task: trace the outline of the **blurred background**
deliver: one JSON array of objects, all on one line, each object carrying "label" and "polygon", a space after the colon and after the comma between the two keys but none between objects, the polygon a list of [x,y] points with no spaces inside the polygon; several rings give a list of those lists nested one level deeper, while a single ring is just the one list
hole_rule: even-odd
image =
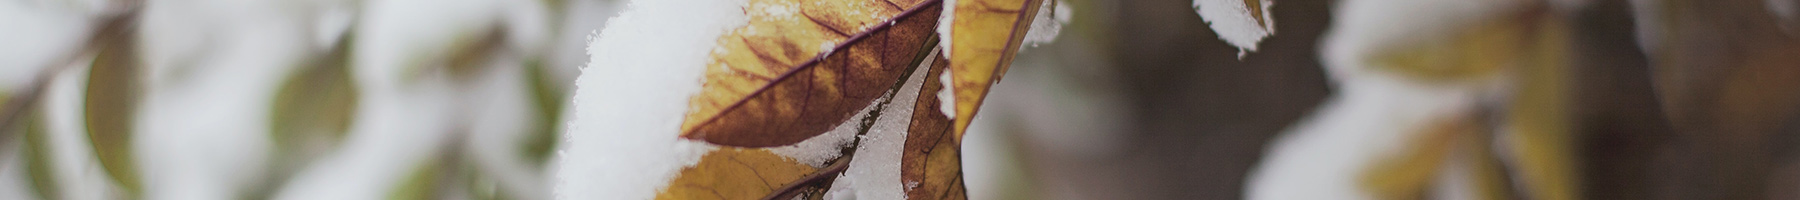
[{"label": "blurred background", "polygon": [[[963,157],[972,199],[1800,199],[1800,109],[1800,0],[1272,0],[1269,9],[1276,32],[1249,53],[1220,40],[1190,0],[1062,0],[1072,10],[1055,41],[1024,48],[965,139]],[[588,60],[587,41],[628,3],[617,0],[0,0],[0,173],[0,199],[547,199],[550,171],[573,81]]]}]

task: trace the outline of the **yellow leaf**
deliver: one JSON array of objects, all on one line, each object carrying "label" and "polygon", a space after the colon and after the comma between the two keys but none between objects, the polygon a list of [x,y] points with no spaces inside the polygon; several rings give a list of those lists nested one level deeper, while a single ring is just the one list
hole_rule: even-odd
[{"label": "yellow leaf", "polygon": [[1374,58],[1375,65],[1400,74],[1411,79],[1436,83],[1476,81],[1497,76],[1504,69],[1521,64],[1518,60],[1525,54],[1528,31],[1518,26],[1524,25],[1517,20],[1503,20],[1484,21],[1439,40],[1421,41],[1406,45],[1392,48],[1397,50],[1377,54]]},{"label": "yellow leaf", "polygon": [[719,48],[714,51],[704,79],[702,92],[690,100],[691,109],[682,125],[683,137],[722,145],[745,147],[768,147],[792,144],[823,133],[846,119],[884,93],[909,68],[924,56],[941,6],[938,0],[857,0],[835,1],[751,0],[746,8],[750,19],[747,26],[729,32],[719,39]]},{"label": "yellow leaf", "polygon": [[1043,0],[956,0],[952,25],[948,36],[951,42],[948,50],[949,72],[952,78],[956,112],[954,116],[953,136],[958,141],[977,112],[991,85],[996,83],[1005,72],[1013,59]]},{"label": "yellow leaf", "polygon": [[727,147],[707,153],[696,165],[682,170],[656,198],[658,200],[740,200],[760,199],[790,184],[795,183],[813,174],[819,169],[762,149],[744,149]]},{"label": "yellow leaf", "polygon": [[960,141],[949,134],[952,123],[951,119],[939,110],[941,103],[937,98],[929,98],[944,90],[939,78],[949,63],[940,57],[931,67],[918,96],[923,97],[917,99],[902,154],[901,165],[901,176],[908,199],[920,200],[929,199],[967,199],[963,183],[960,159]]}]

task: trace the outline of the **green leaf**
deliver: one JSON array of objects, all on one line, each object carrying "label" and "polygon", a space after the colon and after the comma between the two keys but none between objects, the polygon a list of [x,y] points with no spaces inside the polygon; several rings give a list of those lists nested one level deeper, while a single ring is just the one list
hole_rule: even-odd
[{"label": "green leaf", "polygon": [[90,69],[83,107],[86,129],[95,153],[107,173],[133,197],[140,196],[141,188],[132,149],[132,141],[133,127],[141,93],[142,79],[139,75],[143,65],[138,52],[135,30],[120,29],[95,40],[98,50]]}]

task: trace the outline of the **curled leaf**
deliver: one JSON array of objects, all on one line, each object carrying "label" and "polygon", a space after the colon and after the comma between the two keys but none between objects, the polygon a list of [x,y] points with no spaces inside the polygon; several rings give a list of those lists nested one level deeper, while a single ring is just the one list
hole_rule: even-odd
[{"label": "curled leaf", "polygon": [[947,51],[949,75],[952,79],[950,89],[953,93],[955,113],[947,116],[955,120],[953,132],[954,138],[958,141],[978,110],[992,84],[996,83],[1005,73],[1026,35],[1044,0],[960,0],[955,2],[951,25],[946,33],[949,45]]},{"label": "curled leaf", "polygon": [[[967,199],[963,183],[960,159],[960,141],[951,135],[952,120],[942,112],[937,111],[943,102],[936,98],[917,98],[912,119],[903,149],[901,161],[901,176],[908,199]],[[948,62],[940,57],[932,67],[920,91],[920,97],[929,97],[939,93],[944,89],[940,79],[935,78],[943,74]]]},{"label": "curled leaf", "polygon": [[723,145],[745,147],[769,147],[793,144],[823,133],[845,120],[883,94],[925,51],[940,8],[938,0],[892,0],[823,1],[755,0],[748,3],[749,25],[729,32],[719,39],[719,48],[714,51],[704,79],[702,91],[690,100],[691,109],[682,125],[682,137]]}]

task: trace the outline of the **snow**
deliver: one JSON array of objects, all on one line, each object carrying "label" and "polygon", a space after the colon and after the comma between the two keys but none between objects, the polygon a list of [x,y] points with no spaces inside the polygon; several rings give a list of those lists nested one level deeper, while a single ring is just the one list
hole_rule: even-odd
[{"label": "snow", "polygon": [[[912,121],[912,112],[917,101],[919,91],[931,62],[923,62],[907,80],[881,112],[875,123],[863,137],[847,170],[831,186],[832,199],[905,199],[904,185],[900,181],[900,164],[908,129]],[[855,198],[842,198],[845,194],[854,194]],[[926,60],[935,60],[937,55],[934,54]]]},{"label": "snow", "polygon": [[0,91],[12,91],[29,82],[43,67],[65,64],[51,62],[65,62],[60,60],[77,50],[77,46],[84,42],[89,28],[88,16],[78,9],[49,6],[53,4],[34,5],[17,2],[0,3],[0,28],[7,31],[0,31],[0,48]]},{"label": "snow", "polygon": [[[1270,10],[1273,4],[1272,0],[1258,0],[1262,3],[1260,8],[1250,8],[1241,0],[1194,0],[1193,7],[1205,22],[1209,23],[1212,30],[1223,40],[1240,49],[1240,57],[1244,56],[1246,52],[1253,52],[1257,50],[1257,46],[1260,41],[1272,35],[1275,31],[1274,27],[1275,21]],[[1260,9],[1262,16],[1252,16],[1252,9]],[[1259,24],[1255,17],[1261,17],[1265,23]]]},{"label": "snow", "polygon": [[1494,17],[1502,11],[1521,5],[1516,2],[1447,0],[1352,0],[1339,2],[1333,23],[1337,24],[1324,38],[1321,49],[1326,69],[1340,93],[1332,97],[1313,114],[1285,132],[1270,145],[1265,158],[1251,174],[1246,183],[1246,199],[1367,199],[1372,197],[1359,188],[1358,179],[1372,163],[1396,154],[1409,138],[1415,138],[1419,129],[1453,114],[1468,113],[1482,101],[1493,98],[1500,79],[1452,84],[1418,82],[1369,63],[1368,58],[1412,42],[1436,42],[1429,39],[1442,39],[1474,21]]},{"label": "snow", "polygon": [[[1073,13],[1071,8],[1064,2],[1056,0],[1045,0],[1043,5],[1039,7],[1039,10],[1033,20],[1022,45],[1029,47],[1035,47],[1041,44],[1045,44],[1053,42],[1059,34],[1063,25],[1070,22]],[[1021,48],[1022,51],[1026,48]]]},{"label": "snow", "polygon": [[942,5],[942,9],[936,30],[939,35],[939,47],[946,58],[951,55],[952,45],[952,32],[954,25],[956,7],[958,0],[943,0]]},{"label": "snow", "polygon": [[881,99],[875,99],[876,103],[872,103],[861,110],[844,122],[825,133],[792,145],[767,149],[769,151],[814,167],[824,167],[828,162],[841,156],[841,148],[849,145],[860,130],[861,120],[867,117],[870,111],[876,107]]},{"label": "snow", "polygon": [[[954,81],[951,70],[945,69],[938,78],[943,87],[936,96],[940,102],[939,106],[939,110],[949,118],[951,119],[955,119],[956,115],[955,100]],[[948,54],[947,50],[944,54]]]},{"label": "snow", "polygon": [[746,2],[742,0],[637,0],[630,3],[630,9],[610,21],[588,48],[592,59],[577,80],[573,106],[575,114],[558,152],[559,161],[556,167],[554,196],[559,199],[651,199],[683,168],[697,163],[702,155],[716,148],[708,144],[678,138],[681,124],[686,114],[690,97],[699,91],[708,59],[720,36],[747,23],[748,19],[743,11]]},{"label": "snow", "polygon": [[[462,95],[481,95],[482,86],[468,87],[454,83],[446,73],[418,69],[434,66],[447,55],[453,45],[488,31],[495,23],[507,23],[507,49],[527,49],[543,34],[529,15],[541,15],[541,8],[534,8],[533,1],[458,0],[380,0],[366,2],[355,28],[358,43],[353,48],[352,71],[360,97],[351,131],[335,151],[321,157],[296,174],[276,195],[276,199],[375,199],[386,196],[402,179],[431,157],[439,154],[460,130],[468,130],[468,134],[485,134],[519,125],[510,120],[468,121],[485,119],[470,114],[506,116],[482,110],[501,105],[484,105],[473,107],[458,102]],[[507,172],[484,171],[500,176],[499,181],[511,181]],[[498,61],[517,63],[501,55]],[[478,144],[470,148],[492,148]],[[476,159],[486,159],[481,155],[474,155]]]},{"label": "snow", "polygon": [[[45,92],[42,106],[46,109],[45,118],[47,125],[46,143],[51,152],[51,163],[57,170],[51,174],[58,181],[57,186],[65,199],[84,200],[111,199],[119,199],[121,192],[115,189],[110,178],[99,164],[90,144],[84,123],[83,101],[88,68],[82,67],[73,67],[54,78]],[[87,66],[84,58],[77,66]]]},{"label": "snow", "polygon": [[1358,187],[1357,181],[1366,166],[1398,151],[1405,141],[1417,133],[1416,128],[1472,106],[1476,96],[1471,92],[1458,90],[1423,88],[1414,84],[1391,79],[1367,79],[1370,81],[1343,85],[1341,96],[1334,96],[1315,114],[1284,133],[1270,146],[1265,159],[1251,174],[1247,184],[1247,199],[1367,199],[1371,197]]}]

